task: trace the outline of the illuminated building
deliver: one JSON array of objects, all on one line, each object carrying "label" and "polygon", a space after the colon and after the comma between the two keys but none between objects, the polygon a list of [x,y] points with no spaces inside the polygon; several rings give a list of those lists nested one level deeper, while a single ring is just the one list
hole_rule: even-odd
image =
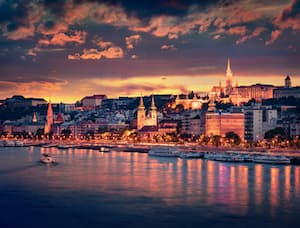
[{"label": "illuminated building", "polygon": [[241,103],[245,103],[252,99],[254,99],[259,102],[260,102],[264,99],[268,99],[273,98],[273,90],[276,88],[272,85],[260,84],[254,84],[256,85],[234,87],[229,97],[232,103],[236,105],[240,105]]},{"label": "illuminated building", "polygon": [[53,112],[52,108],[51,101],[49,101],[48,106],[47,114],[47,118],[44,129],[44,134],[47,134],[51,132],[51,128],[53,123]]},{"label": "illuminated building", "polygon": [[259,105],[255,104],[257,105],[246,107],[244,107],[245,119],[245,140],[252,142],[255,142],[264,138],[264,134],[268,131],[277,127],[278,115],[277,109],[274,109],[270,106],[263,106]]},{"label": "illuminated building", "polygon": [[287,75],[287,77],[285,79],[285,88],[291,88],[292,86],[291,79],[289,75]]},{"label": "illuminated building", "polygon": [[195,94],[193,98],[189,99],[187,95],[186,98],[181,99],[180,96],[177,96],[175,100],[175,108],[178,105],[182,105],[185,110],[200,110],[202,107],[203,103],[207,103],[208,101],[207,99],[197,98],[197,97]]},{"label": "illuminated building", "polygon": [[213,86],[213,88],[212,88],[210,93],[210,97],[213,96],[217,98],[218,97],[220,97],[224,95],[224,88],[222,86],[221,80],[219,83],[219,86]]},{"label": "illuminated building", "polygon": [[299,86],[295,87],[292,87],[291,79],[290,76],[287,76],[285,79],[285,86],[283,87],[277,87],[273,92],[274,98],[291,97],[300,98],[300,88]]},{"label": "illuminated building", "polygon": [[209,110],[206,114],[205,126],[206,135],[210,136],[215,135],[225,136],[227,132],[233,132],[237,134],[242,139],[240,140],[244,140],[244,135],[245,123],[244,125],[245,118],[244,113],[240,112],[216,112],[215,107],[212,100],[209,106]]},{"label": "illuminated building", "polygon": [[101,107],[102,103],[103,100],[107,98],[107,96],[105,95],[95,95],[91,96],[87,96],[85,97],[81,100],[82,104],[84,110],[93,110],[99,107]]},{"label": "illuminated building", "polygon": [[64,122],[64,118],[62,114],[62,113],[59,112],[56,117],[54,121],[55,124],[60,124]]},{"label": "illuminated building", "polygon": [[291,138],[298,136],[300,136],[300,120],[299,118],[295,120],[290,124],[290,137],[293,137]]},{"label": "illuminated building", "polygon": [[205,133],[205,116],[204,116],[202,111],[198,110],[185,110],[181,115],[181,120],[182,126],[181,133],[185,134],[196,135],[201,135]]},{"label": "illuminated building", "polygon": [[48,103],[42,98],[25,98],[22,96],[16,95],[12,97],[5,100],[4,103],[8,106],[6,107],[13,108],[24,108],[35,107],[39,105],[43,105]]},{"label": "illuminated building", "polygon": [[151,126],[152,127],[157,127],[157,109],[155,105],[154,96],[152,96],[151,106],[149,110],[148,115],[146,115],[146,112],[143,100],[143,97],[140,98],[140,101],[137,112],[137,130],[141,130],[142,128],[147,126],[147,127]]}]

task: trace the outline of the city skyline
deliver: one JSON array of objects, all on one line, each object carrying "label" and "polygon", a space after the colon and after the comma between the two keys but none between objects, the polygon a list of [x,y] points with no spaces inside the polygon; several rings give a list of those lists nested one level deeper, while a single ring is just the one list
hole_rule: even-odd
[{"label": "city skyline", "polygon": [[259,83],[282,86],[286,75],[291,75],[293,85],[300,85],[299,52],[298,38],[300,26],[299,1],[253,1],[246,0],[236,1],[183,1],[177,0],[163,1],[124,1],[120,0],[100,1],[43,1],[18,1],[12,2],[0,1],[0,70],[0,98],[4,99],[16,93],[28,97],[42,97],[57,102],[75,102],[86,95],[99,94],[106,94],[110,97],[133,96],[168,93],[177,94],[192,91],[208,91],[221,80],[225,86],[226,60],[230,56],[233,75],[240,85],[247,85]]}]

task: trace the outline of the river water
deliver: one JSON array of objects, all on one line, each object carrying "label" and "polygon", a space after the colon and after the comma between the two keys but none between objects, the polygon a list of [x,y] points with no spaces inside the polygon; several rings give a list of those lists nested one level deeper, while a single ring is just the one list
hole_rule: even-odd
[{"label": "river water", "polygon": [[[272,227],[293,226],[298,227],[300,218],[300,166],[265,165],[249,163],[224,163],[199,159],[195,160],[183,160],[179,158],[158,158],[139,153],[119,152],[101,153],[96,151],[75,149],[61,150],[50,148],[30,147],[26,148],[0,148],[0,227],[178,227]],[[51,153],[59,162],[55,165],[43,165],[38,162],[42,152]]]}]

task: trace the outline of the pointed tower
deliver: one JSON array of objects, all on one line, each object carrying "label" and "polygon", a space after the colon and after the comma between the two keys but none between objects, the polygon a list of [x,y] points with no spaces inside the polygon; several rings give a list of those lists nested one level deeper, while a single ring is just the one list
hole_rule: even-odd
[{"label": "pointed tower", "polygon": [[225,94],[228,95],[231,93],[232,89],[233,74],[231,70],[230,59],[228,58],[227,62],[226,77],[226,81]]},{"label": "pointed tower", "polygon": [[143,98],[141,95],[140,100],[140,101],[137,112],[137,130],[138,130],[142,129],[145,123],[145,119],[146,115],[145,108],[143,100]]},{"label": "pointed tower", "polygon": [[44,133],[45,134],[47,134],[51,132],[51,128],[53,123],[53,111],[51,101],[49,101],[48,106],[47,115],[47,119],[45,124]]},{"label": "pointed tower", "polygon": [[157,108],[155,104],[154,95],[152,95],[152,97],[151,106],[149,112],[150,110],[150,116],[152,124],[152,126],[157,126]]},{"label": "pointed tower", "polygon": [[285,79],[285,88],[291,88],[292,87],[291,80],[290,76],[288,74],[287,77]]},{"label": "pointed tower", "polygon": [[37,119],[36,112],[34,112],[32,120],[33,123],[37,123]]}]

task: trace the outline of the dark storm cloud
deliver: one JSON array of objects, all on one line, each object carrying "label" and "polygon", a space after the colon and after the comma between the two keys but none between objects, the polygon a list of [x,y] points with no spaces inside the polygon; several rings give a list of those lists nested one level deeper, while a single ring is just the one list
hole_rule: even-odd
[{"label": "dark storm cloud", "polygon": [[[189,7],[193,5],[197,5],[204,9],[205,8],[218,2],[221,0],[200,0],[202,1],[196,0],[75,0],[74,3],[79,4],[90,2],[91,3],[105,3],[113,5],[120,5],[124,7],[127,12],[133,13],[137,15],[142,18],[149,17],[156,15],[166,14],[169,15],[184,15],[189,8]],[[225,2],[230,2],[229,0]]]},{"label": "dark storm cloud", "polygon": [[19,21],[19,22],[26,18],[27,14],[27,10],[25,6],[25,5],[27,1],[18,1],[5,1],[1,4],[0,5],[0,23],[14,21]]},{"label": "dark storm cloud", "polygon": [[279,18],[279,20],[282,20],[283,21],[291,17],[294,17],[300,14],[300,1],[298,0],[293,0],[290,6],[290,7],[287,8],[283,10]]}]

